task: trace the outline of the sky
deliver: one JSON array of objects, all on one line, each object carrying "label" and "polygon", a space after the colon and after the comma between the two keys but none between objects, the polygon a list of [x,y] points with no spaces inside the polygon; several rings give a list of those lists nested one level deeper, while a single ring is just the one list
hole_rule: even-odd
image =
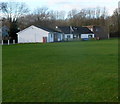
[{"label": "sky", "polygon": [[113,11],[118,7],[118,3],[120,0],[0,0],[0,2],[4,1],[5,2],[9,1],[16,2],[25,2],[31,10],[31,11],[38,7],[47,7],[51,10],[56,10],[61,11],[63,10],[67,12],[73,9],[77,9],[80,10],[84,8],[89,8],[102,7],[106,7],[108,11],[108,14],[111,15],[112,15]]}]

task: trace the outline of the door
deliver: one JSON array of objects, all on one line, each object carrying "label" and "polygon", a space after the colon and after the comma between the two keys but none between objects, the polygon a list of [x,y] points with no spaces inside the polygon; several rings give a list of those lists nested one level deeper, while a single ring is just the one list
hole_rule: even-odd
[{"label": "door", "polygon": [[47,43],[47,37],[43,37],[43,43]]},{"label": "door", "polygon": [[54,33],[54,42],[57,42],[58,40],[58,38],[57,33]]}]

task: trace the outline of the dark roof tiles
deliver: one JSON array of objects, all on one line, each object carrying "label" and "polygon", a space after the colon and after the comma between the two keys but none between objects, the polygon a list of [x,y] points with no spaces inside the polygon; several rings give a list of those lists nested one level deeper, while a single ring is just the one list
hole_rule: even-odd
[{"label": "dark roof tiles", "polygon": [[38,26],[37,27],[49,32],[62,32],[59,30],[46,27],[48,28],[45,27],[39,26]]},{"label": "dark roof tiles", "polygon": [[60,26],[58,27],[63,33],[68,34],[83,34],[94,33],[86,27],[82,27],[68,26]]}]

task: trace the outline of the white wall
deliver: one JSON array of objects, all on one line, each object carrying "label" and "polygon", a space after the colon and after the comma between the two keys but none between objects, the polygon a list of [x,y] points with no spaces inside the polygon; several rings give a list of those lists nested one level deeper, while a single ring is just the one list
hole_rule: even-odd
[{"label": "white wall", "polygon": [[[54,35],[56,35],[56,33],[52,32],[48,32],[40,28],[33,26],[31,26],[17,33],[18,35],[18,43],[30,43],[43,42],[43,37],[47,37],[47,42],[54,42]],[[64,40],[62,39],[64,38],[62,33],[57,33],[57,35],[58,41]]]},{"label": "white wall", "polygon": [[73,34],[64,34],[66,40],[68,37],[69,35],[71,40],[72,38],[73,40]]},{"label": "white wall", "polygon": [[46,42],[54,42],[54,33],[49,33],[48,36],[48,40],[47,38],[48,41]]},{"label": "white wall", "polygon": [[94,38],[94,34],[81,34],[81,39],[88,38],[89,38],[89,35],[92,35],[92,38]]},{"label": "white wall", "polygon": [[50,42],[54,42],[54,35],[58,35],[55,37],[57,37],[57,41],[62,41],[63,39],[63,34],[61,33],[49,33],[48,38],[49,43]]},{"label": "white wall", "polygon": [[17,33],[18,35],[18,43],[32,43],[39,42],[43,42],[43,37],[47,37],[48,42],[49,42],[48,37],[49,32],[46,31],[42,29],[38,28],[34,26],[31,26]]},{"label": "white wall", "polygon": [[58,41],[62,41],[63,39],[63,34],[62,33],[58,33]]}]

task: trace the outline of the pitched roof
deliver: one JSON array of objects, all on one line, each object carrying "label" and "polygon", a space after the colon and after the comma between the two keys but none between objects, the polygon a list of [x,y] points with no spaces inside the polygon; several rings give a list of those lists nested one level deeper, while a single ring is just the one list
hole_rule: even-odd
[{"label": "pitched roof", "polygon": [[39,26],[37,26],[37,27],[49,32],[62,32],[60,30],[51,28]]},{"label": "pitched roof", "polygon": [[68,34],[72,34],[70,33],[77,34],[83,34],[94,33],[86,27],[82,27],[68,26],[58,26],[58,27],[63,33]]},{"label": "pitched roof", "polygon": [[94,33],[86,27],[73,27],[75,35],[76,34],[85,34]]},{"label": "pitched roof", "polygon": [[72,32],[70,28],[70,26],[58,26],[58,30],[59,28],[63,33],[67,34],[71,34]]},{"label": "pitched roof", "polygon": [[30,28],[37,28],[42,29],[48,32],[57,32],[61,33],[62,32],[56,29],[53,29],[40,26],[36,26],[32,25],[30,27],[26,28],[23,30],[17,33],[18,34],[25,31]]}]

